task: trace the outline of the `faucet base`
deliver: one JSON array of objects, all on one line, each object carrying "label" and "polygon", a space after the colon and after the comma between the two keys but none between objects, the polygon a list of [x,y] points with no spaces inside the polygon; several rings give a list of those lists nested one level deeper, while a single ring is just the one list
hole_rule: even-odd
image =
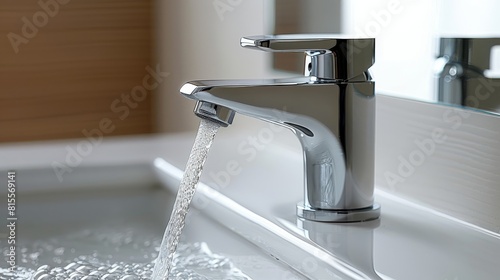
[{"label": "faucet base", "polygon": [[356,222],[361,222],[374,220],[379,218],[381,209],[380,205],[376,203],[371,207],[362,209],[350,210],[334,210],[316,209],[305,206],[302,202],[297,205],[297,216],[309,220],[323,222],[345,223]]}]

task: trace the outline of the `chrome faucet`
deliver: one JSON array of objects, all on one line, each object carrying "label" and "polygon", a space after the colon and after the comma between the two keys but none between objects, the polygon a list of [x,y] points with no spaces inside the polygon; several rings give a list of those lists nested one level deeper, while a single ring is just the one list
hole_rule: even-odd
[{"label": "chrome faucet", "polygon": [[355,39],[346,37],[326,35],[277,35],[245,37],[241,39],[241,47],[274,52],[305,52],[305,76],[286,79],[252,80],[217,80],[191,81],[182,86],[181,93],[187,97],[197,101],[194,111],[197,116],[217,122],[223,126],[227,126],[232,123],[235,112],[287,127],[293,131],[302,145],[304,156],[305,182],[304,201],[297,204],[297,215],[308,220],[335,222],[352,222],[374,220],[380,216],[380,206],[374,203],[374,148],[375,126],[375,105],[374,84],[368,71],[374,62],[375,39]]}]

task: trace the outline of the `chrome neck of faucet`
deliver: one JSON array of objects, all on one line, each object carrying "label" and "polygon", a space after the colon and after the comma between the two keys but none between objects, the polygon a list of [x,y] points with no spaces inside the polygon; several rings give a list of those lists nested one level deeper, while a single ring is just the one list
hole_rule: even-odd
[{"label": "chrome neck of faucet", "polygon": [[[367,70],[373,64],[374,50],[374,39],[341,39],[324,36],[313,37],[307,36],[301,41],[298,36],[287,36],[263,36],[242,38],[242,46],[273,51],[291,50],[306,52],[306,76],[287,79],[245,80],[213,80],[188,82],[181,89],[181,93],[187,97],[198,101],[195,108],[195,114],[203,118],[207,118],[226,126],[232,123],[235,112],[287,127],[293,131],[303,147],[304,157],[305,182],[304,201],[298,204],[297,211],[298,216],[310,220],[337,222],[350,222],[372,220],[378,218],[381,208],[373,202],[374,182],[374,163],[375,105],[374,84]],[[356,44],[357,40],[364,41],[358,46],[365,46],[360,50],[352,49]],[[360,57],[354,55],[356,51],[361,52]]]}]

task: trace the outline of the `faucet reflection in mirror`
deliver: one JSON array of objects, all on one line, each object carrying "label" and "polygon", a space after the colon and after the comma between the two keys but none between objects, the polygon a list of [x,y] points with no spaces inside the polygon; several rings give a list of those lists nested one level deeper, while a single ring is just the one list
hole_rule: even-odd
[{"label": "faucet reflection in mirror", "polygon": [[374,203],[374,169],[375,103],[374,84],[368,70],[374,64],[375,40],[324,34],[320,35],[282,35],[245,37],[241,39],[241,46],[252,49],[274,52],[305,52],[305,75],[287,79],[247,80],[209,80],[188,82],[181,89],[181,93],[187,97],[196,100],[195,114],[202,118],[207,118],[226,126],[232,123],[235,112],[287,127],[295,133],[303,147],[305,180],[304,201],[297,205],[297,215],[308,220],[335,222],[353,222],[373,220],[380,216],[380,206]]},{"label": "faucet reflection in mirror", "polygon": [[500,114],[500,78],[493,78],[487,77],[487,73],[490,69],[491,55],[494,46],[500,46],[500,38],[440,38],[440,44],[438,58],[436,62],[437,78],[437,88],[438,100],[447,104],[458,105],[487,111]]}]

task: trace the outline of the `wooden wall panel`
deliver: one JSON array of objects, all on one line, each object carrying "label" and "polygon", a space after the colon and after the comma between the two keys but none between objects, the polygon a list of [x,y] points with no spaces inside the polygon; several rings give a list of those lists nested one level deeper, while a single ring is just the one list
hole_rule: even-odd
[{"label": "wooden wall panel", "polygon": [[[39,1],[17,0],[0,0],[0,142],[20,141],[83,137],[82,130],[99,128],[99,122],[104,118],[109,118],[115,126],[114,131],[104,135],[120,135],[152,132],[151,92],[133,108],[120,101],[122,94],[130,95],[132,88],[142,84],[143,78],[147,75],[146,66],[156,67],[152,62],[152,0],[43,0]],[[117,106],[125,106],[129,108],[130,114],[122,120],[122,112],[110,108],[114,101]],[[12,38],[23,43],[12,43]],[[48,3],[46,9],[39,3]],[[26,29],[30,25],[27,21],[34,25]]]}]

